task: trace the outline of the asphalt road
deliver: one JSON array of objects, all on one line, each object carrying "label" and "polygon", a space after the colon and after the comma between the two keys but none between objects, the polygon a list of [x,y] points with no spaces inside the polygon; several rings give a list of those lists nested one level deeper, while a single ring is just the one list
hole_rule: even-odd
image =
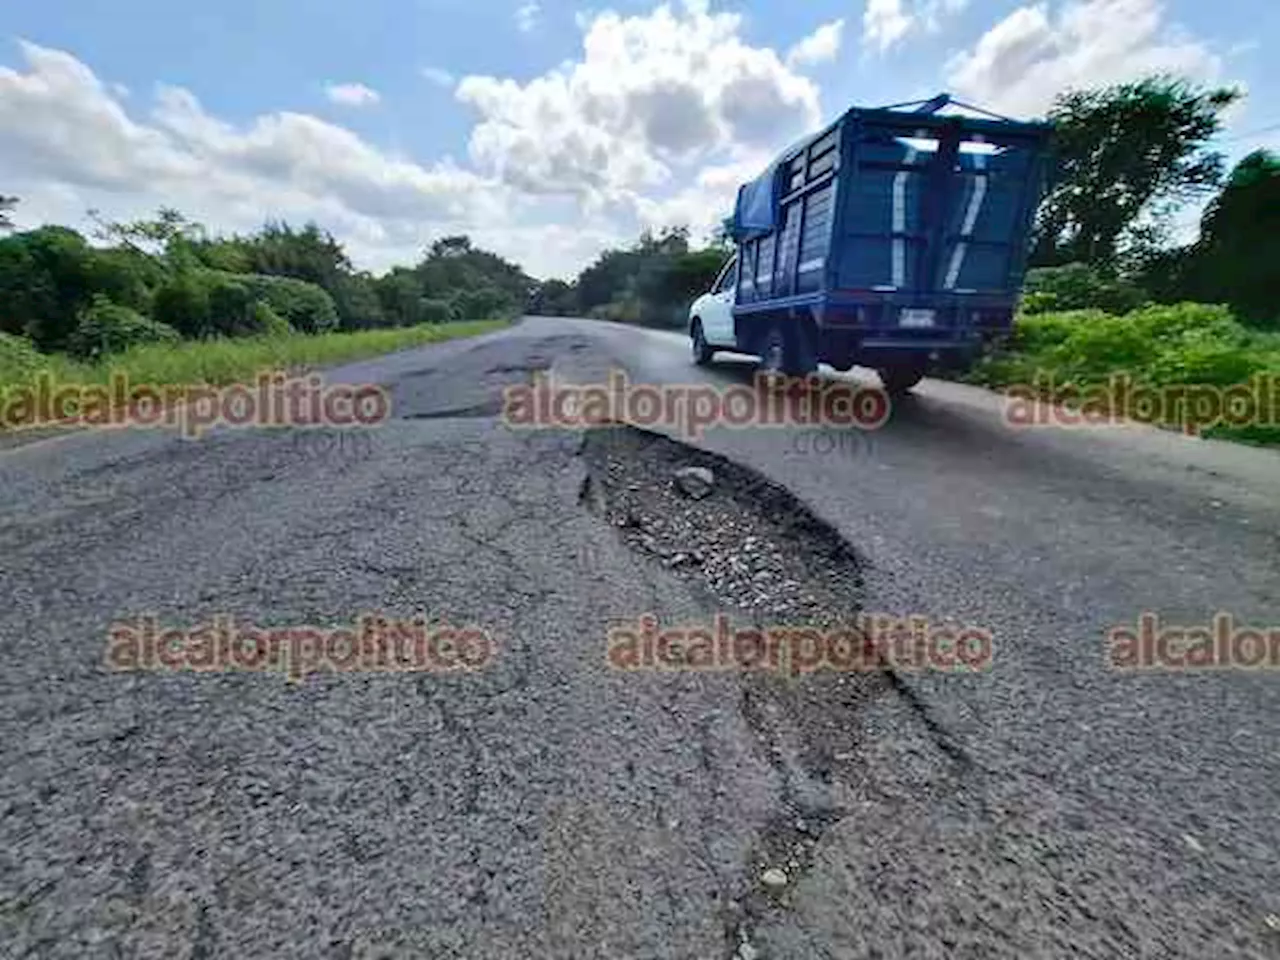
[{"label": "asphalt road", "polygon": [[[359,434],[224,428],[196,442],[148,430],[78,433],[0,452],[0,570],[8,602],[0,610],[0,949],[5,957],[859,958],[1280,957],[1280,675],[1277,671],[1113,672],[1103,661],[1105,631],[1156,611],[1165,623],[1204,624],[1217,612],[1280,629],[1280,456],[1141,428],[1010,430],[992,393],[928,380],[883,428],[710,429],[696,444],[718,471],[709,513],[682,517],[681,536],[706,539],[711,556],[693,568],[658,550],[662,511],[686,509],[658,488],[680,447],[617,443],[567,430],[513,430],[500,421],[501,391],[540,371],[592,383],[623,366],[635,381],[730,386],[750,377],[745,360],[693,369],[681,336],[542,317],[490,335],[331,370],[329,380],[390,386],[394,417]],[[704,623],[721,611],[758,624],[778,596],[981,626],[995,636],[992,668],[979,674],[908,671],[787,681],[725,673],[621,673],[606,662],[607,630],[652,611],[666,623]],[[347,625],[368,610],[479,625],[496,640],[490,667],[468,674],[320,674],[294,684],[275,674],[111,672],[104,661],[110,624],[149,613],[176,627],[224,615],[265,627]],[[738,514],[774,559],[734,580],[738,555],[723,555]],[[800,532],[787,525],[803,504],[813,515]],[[785,873],[784,886],[761,883],[769,868]]]}]

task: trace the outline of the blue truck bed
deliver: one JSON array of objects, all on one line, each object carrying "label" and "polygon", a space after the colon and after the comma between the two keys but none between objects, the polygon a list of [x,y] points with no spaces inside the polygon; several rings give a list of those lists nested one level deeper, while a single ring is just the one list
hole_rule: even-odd
[{"label": "blue truck bed", "polygon": [[741,188],[733,222],[738,259],[733,313],[738,342],[753,353],[782,326],[790,372],[808,373],[820,359],[844,369],[856,362],[885,369],[941,362],[962,366],[971,359],[984,336],[1009,330],[1025,272],[1032,221],[1045,186],[1051,126],[996,118],[941,115],[933,111],[951,101],[944,94],[919,110],[852,108],[826,129],[787,150],[759,179]]}]

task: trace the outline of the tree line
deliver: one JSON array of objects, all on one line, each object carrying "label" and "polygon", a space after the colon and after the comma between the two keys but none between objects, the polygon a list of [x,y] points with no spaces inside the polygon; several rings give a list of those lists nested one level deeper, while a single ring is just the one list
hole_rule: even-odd
[{"label": "tree line", "polygon": [[[91,239],[65,226],[45,226],[0,238],[0,333],[28,338],[42,352],[65,352],[84,359],[118,351],[137,343],[290,332],[315,333],[493,318],[524,311],[537,284],[519,266],[474,246],[466,236],[445,237],[433,243],[414,267],[396,267],[380,276],[356,269],[340,243],[314,223],[299,228],[271,222],[255,233],[241,236],[213,236],[175,210],[164,209],[153,219],[125,223],[107,222],[91,211],[98,228]],[[18,201],[0,196],[0,227],[12,227],[6,214]]]}]

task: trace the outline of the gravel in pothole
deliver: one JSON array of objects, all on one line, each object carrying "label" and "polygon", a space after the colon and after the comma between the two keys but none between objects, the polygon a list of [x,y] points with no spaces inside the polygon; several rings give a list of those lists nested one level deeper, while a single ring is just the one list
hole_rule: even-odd
[{"label": "gravel in pothole", "polygon": [[[633,549],[649,555],[681,575],[700,582],[721,603],[775,622],[821,626],[851,620],[859,610],[862,586],[857,553],[791,493],[749,469],[718,456],[642,430],[622,426],[593,429],[585,435],[581,452],[589,472],[582,493],[583,502],[602,516]],[[709,492],[700,497],[686,493],[676,474],[689,467],[709,469],[715,478]],[[691,483],[688,488],[698,495],[700,484]]]}]

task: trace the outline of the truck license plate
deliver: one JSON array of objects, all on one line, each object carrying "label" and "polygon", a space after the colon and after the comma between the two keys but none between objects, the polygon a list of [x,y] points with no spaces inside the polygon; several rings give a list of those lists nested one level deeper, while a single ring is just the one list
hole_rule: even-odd
[{"label": "truck license plate", "polygon": [[928,309],[902,309],[900,316],[900,327],[906,329],[915,329],[932,328],[935,324],[935,311]]}]

